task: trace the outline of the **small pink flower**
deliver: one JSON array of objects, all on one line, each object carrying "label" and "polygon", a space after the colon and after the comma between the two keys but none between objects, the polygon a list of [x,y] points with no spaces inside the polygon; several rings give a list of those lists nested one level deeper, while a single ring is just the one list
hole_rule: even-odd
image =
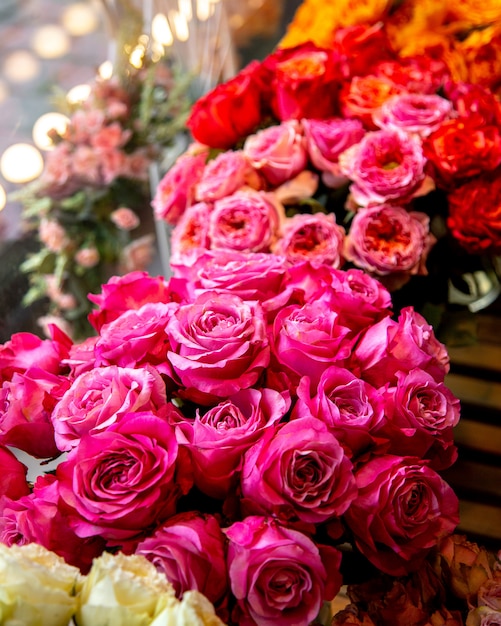
[{"label": "small pink flower", "polygon": [[78,145],[72,155],[72,164],[75,175],[76,176],[83,181],[94,185],[98,185],[102,184],[101,165],[101,157],[95,149],[85,145]]},{"label": "small pink flower", "polygon": [[40,240],[51,252],[60,253],[69,246],[70,240],[63,226],[59,222],[44,217],[41,220],[39,226],[39,236]]},{"label": "small pink flower", "polygon": [[98,250],[94,247],[80,248],[75,255],[75,259],[76,263],[82,267],[87,268],[91,268],[98,264],[100,257]]},{"label": "small pink flower", "polygon": [[124,146],[131,137],[131,130],[124,130],[120,124],[114,121],[113,123],[103,127],[96,133],[95,133],[90,136],[90,145],[98,149],[103,149],[120,148]]},{"label": "small pink flower", "polygon": [[111,213],[110,218],[115,225],[122,230],[129,231],[134,229],[138,227],[140,223],[139,217],[130,208],[124,207],[120,207]]},{"label": "small pink flower", "polygon": [[122,250],[120,257],[120,271],[124,273],[136,271],[142,271],[146,270],[153,260],[155,252],[154,247],[154,235],[146,235],[133,241]]},{"label": "small pink flower", "polygon": [[120,176],[125,175],[125,171],[128,156],[121,150],[116,148],[109,148],[100,152],[100,166],[102,178],[102,182],[105,184],[109,184]]},{"label": "small pink flower", "polygon": [[124,157],[124,160],[121,173],[122,176],[145,181],[148,179],[149,168],[152,160],[147,151],[141,148],[131,153],[122,153]]}]

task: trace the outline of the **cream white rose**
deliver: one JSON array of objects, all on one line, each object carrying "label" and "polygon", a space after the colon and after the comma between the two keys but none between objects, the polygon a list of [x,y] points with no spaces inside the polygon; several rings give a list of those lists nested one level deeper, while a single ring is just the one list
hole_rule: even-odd
[{"label": "cream white rose", "polygon": [[150,626],[224,626],[224,624],[215,613],[214,607],[204,595],[197,591],[193,590],[184,593],[181,601],[171,597],[165,597],[160,600],[159,605],[160,610],[157,616],[153,621]]}]

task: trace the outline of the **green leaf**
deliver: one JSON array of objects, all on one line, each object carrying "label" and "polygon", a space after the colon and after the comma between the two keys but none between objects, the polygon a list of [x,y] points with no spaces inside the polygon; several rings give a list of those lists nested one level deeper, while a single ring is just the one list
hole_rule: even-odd
[{"label": "green leaf", "polygon": [[54,253],[45,248],[36,253],[28,256],[21,264],[20,268],[23,273],[37,272],[44,274],[48,274],[53,272],[56,261],[56,257]]}]

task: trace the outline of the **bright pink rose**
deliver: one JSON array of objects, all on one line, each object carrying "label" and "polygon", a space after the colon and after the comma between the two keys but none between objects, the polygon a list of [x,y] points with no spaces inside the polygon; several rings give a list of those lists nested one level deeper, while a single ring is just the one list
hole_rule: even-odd
[{"label": "bright pink rose", "polygon": [[301,125],[298,121],[292,120],[277,125],[268,127],[247,138],[243,147],[243,153],[255,169],[260,172],[269,184],[274,187],[279,185],[294,177],[306,168],[307,156],[304,138]]},{"label": "bright pink rose", "polygon": [[167,373],[166,355],[169,348],[169,342],[165,330],[169,320],[173,313],[178,307],[178,303],[145,303],[142,307],[124,312],[118,318],[103,326],[100,331],[100,335],[95,345],[95,360],[96,366],[116,365],[126,368],[135,368],[153,364],[161,373]]},{"label": "bright pink rose", "polygon": [[102,431],[84,436],[77,447],[70,452],[66,461],[57,466],[60,496],[72,510],[68,516],[70,525],[79,537],[100,536],[113,544],[143,535],[148,527],[162,522],[175,513],[177,500],[191,488],[190,469],[186,458],[178,459],[178,446],[173,429],[166,420],[148,412],[125,415],[123,420]]},{"label": "bright pink rose", "polygon": [[229,540],[228,553],[228,566],[231,588],[238,604],[234,617],[235,621],[242,626],[288,626],[292,624],[307,626],[316,618],[324,601],[329,601],[336,595],[341,585],[339,570],[341,555],[335,548],[317,546],[306,534],[284,527],[272,518],[251,516],[231,525],[225,532]]},{"label": "bright pink rose", "polygon": [[367,133],[361,141],[341,154],[339,159],[341,171],[353,181],[350,190],[353,199],[358,205],[366,207],[372,204],[383,204],[390,201],[405,203],[418,194],[425,178],[424,167],[426,161],[419,140],[411,137],[402,132],[381,130]]},{"label": "bright pink rose", "polygon": [[94,368],[95,363],[94,346],[99,336],[91,336],[78,343],[74,344],[72,347],[68,358],[64,360],[64,364],[70,368],[70,372],[68,377],[71,382],[79,375],[84,372]]},{"label": "bright pink rose", "polygon": [[56,445],[54,434],[54,428],[51,421],[51,413],[58,401],[68,389],[70,382],[67,377],[55,375],[34,366],[23,373],[14,373],[11,381],[5,381],[0,391],[0,443],[16,447],[37,458],[50,458],[59,455],[60,450]]},{"label": "bright pink rose", "polygon": [[345,183],[347,178],[341,173],[338,161],[340,154],[353,145],[359,142],[366,133],[360,120],[337,118],[333,118],[325,120],[301,119],[306,141],[306,145],[309,158],[314,166],[323,173],[322,179],[327,186],[335,188]]},{"label": "bright pink rose", "polygon": [[430,249],[436,240],[429,230],[429,218],[424,212],[408,211],[404,208],[390,205],[381,205],[359,210],[355,215],[345,240],[344,254],[346,258],[360,268],[378,277],[391,291],[399,288],[409,280],[412,275],[427,275],[426,260]]},{"label": "bright pink rose", "polygon": [[256,189],[259,189],[261,185],[259,177],[250,164],[248,160],[241,150],[222,152],[213,159],[208,162],[196,187],[195,196],[197,201],[211,202],[232,194],[243,186],[247,185]]},{"label": "bright pink rose", "polygon": [[135,369],[110,366],[92,369],[78,376],[54,408],[52,417],[57,445],[60,450],[69,450],[79,444],[81,437],[88,433],[94,434],[108,428],[122,418],[126,413],[145,411],[156,412],[167,403],[165,385],[158,371],[151,367]]},{"label": "bright pink rose", "polygon": [[209,222],[212,209],[212,206],[204,202],[200,202],[189,207],[179,220],[172,232],[171,241],[171,247],[172,251],[171,260],[171,264],[174,268],[186,266],[190,267],[198,260],[199,256],[205,252],[210,246],[209,235]]},{"label": "bright pink rose", "polygon": [[172,368],[174,377],[184,388],[181,393],[185,397],[203,404],[231,396],[240,390],[254,385],[269,362],[269,349],[263,312],[257,302],[245,302],[237,296],[230,294],[220,294],[216,292],[204,292],[191,304],[180,306],[168,323],[167,332],[172,347],[167,356]]},{"label": "bright pink rose", "polygon": [[388,440],[387,452],[401,456],[414,455],[430,461],[430,466],[437,471],[445,469],[454,463],[458,453],[453,442],[453,428],[458,424],[460,415],[459,399],[441,382],[436,382],[431,375],[417,367],[409,372],[396,372],[396,385],[386,386],[383,391],[387,421],[377,431],[377,435]]},{"label": "bright pink rose", "polygon": [[0,497],[10,498],[16,500],[31,493],[27,481],[27,467],[17,459],[15,455],[7,448],[0,444]]},{"label": "bright pink rose", "polygon": [[355,475],[359,493],[344,516],[346,521],[354,535],[357,547],[377,568],[393,576],[400,576],[419,568],[431,548],[435,546],[440,538],[452,533],[459,522],[458,499],[451,487],[434,471],[415,458],[385,455],[376,457],[361,466]]},{"label": "bright pink rose", "polygon": [[401,312],[397,322],[387,317],[366,330],[358,343],[354,352],[354,359],[352,365],[361,372],[361,377],[376,387],[380,387],[388,383],[396,382],[396,373],[400,371],[407,372],[415,368],[420,368],[426,371],[438,382],[443,382],[445,377],[449,370],[449,357],[445,346],[437,340],[432,326],[428,324],[424,318],[410,307],[405,307]]},{"label": "bright pink rose", "polygon": [[384,102],[381,107],[373,113],[373,121],[380,128],[386,130],[401,130],[422,137],[427,136],[439,127],[442,122],[450,117],[452,112],[452,102],[434,94],[416,94],[408,93],[394,96]]},{"label": "bright pink rose", "polygon": [[136,553],[145,556],[159,571],[164,573],[174,588],[177,597],[181,598],[185,591],[197,590],[203,594],[217,607],[224,603],[228,590],[228,575],[227,571],[225,538],[216,517],[212,515],[203,515],[197,512],[188,512],[175,515],[157,529],[154,535],[145,539],[138,544]]},{"label": "bright pink rose", "polygon": [[136,309],[149,302],[168,302],[172,299],[168,283],[162,276],[151,277],[145,272],[135,271],[122,276],[112,276],[108,282],[102,285],[100,294],[89,294],[88,298],[98,306],[97,310],[93,310],[89,315],[89,320],[95,329],[99,332],[103,324],[111,322],[127,310]]},{"label": "bright pink rose", "polygon": [[177,439],[189,450],[192,460],[195,484],[203,492],[213,497],[223,499],[237,486],[245,452],[261,437],[263,432],[279,422],[289,409],[289,403],[276,391],[269,389],[244,389],[202,414],[197,410],[196,419],[180,421],[176,426]]},{"label": "bright pink rose", "polygon": [[375,438],[372,433],[385,422],[384,404],[382,395],[368,383],[358,378],[346,368],[330,367],[324,371],[320,379],[318,387],[312,391],[309,379],[305,377],[300,382],[297,389],[298,400],[293,410],[291,418],[295,419],[310,415],[324,422],[330,431],[344,447],[347,454],[351,457],[356,457],[375,446]]},{"label": "bright pink rose", "polygon": [[297,214],[290,218],[286,218],[283,224],[280,237],[273,248],[273,253],[282,255],[292,263],[308,260],[314,265],[326,264],[338,269],[343,263],[342,253],[345,234],[344,228],[336,223],[336,219],[334,214],[315,213],[317,214]]},{"label": "bright pink rose", "polygon": [[204,170],[207,157],[207,153],[203,151],[196,154],[186,153],[180,156],[164,176],[157,187],[152,203],[155,215],[157,219],[166,221],[172,224],[176,224],[185,211],[195,201],[195,190]]},{"label": "bright pink rose", "polygon": [[64,558],[66,562],[81,569],[83,574],[87,573],[94,558],[99,556],[105,548],[105,541],[99,537],[85,538],[78,537],[67,523],[66,510],[59,496],[58,485],[54,475],[45,475],[37,478],[32,493],[23,496],[16,500],[9,498],[0,498],[0,541],[9,546],[14,544],[21,545],[36,543]]},{"label": "bright pink rose", "polygon": [[276,207],[263,192],[250,191],[237,191],[232,195],[216,201],[213,209],[209,216],[209,236],[211,249],[223,249],[247,252],[268,252],[277,235],[280,221],[279,214]]},{"label": "bright pink rose", "polygon": [[270,514],[287,521],[298,521],[314,524],[321,524],[341,515],[348,509],[357,492],[352,470],[352,465],[336,437],[321,420],[313,417],[305,417],[292,420],[280,426],[276,432],[270,430],[263,434],[258,442],[245,453],[241,482],[244,511]]}]

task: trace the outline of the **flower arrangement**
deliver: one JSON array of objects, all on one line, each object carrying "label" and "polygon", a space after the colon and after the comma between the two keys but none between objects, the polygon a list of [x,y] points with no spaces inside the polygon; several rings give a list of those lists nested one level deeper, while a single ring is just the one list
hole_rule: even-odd
[{"label": "flower arrangement", "polygon": [[[153,203],[156,216],[176,226],[172,233],[172,265],[177,275],[195,275],[213,254],[222,250],[269,253],[289,260],[308,259],[319,265],[362,269],[383,282],[394,294],[394,303],[399,306],[413,305],[421,311],[428,310],[435,321],[445,314],[450,284],[460,290],[471,264],[480,270],[496,260],[501,250],[499,174],[501,161],[501,105],[495,94],[484,86],[454,81],[445,63],[430,56],[398,57],[381,25],[339,29],[329,50],[308,42],[289,49],[279,49],[260,62],[252,62],[233,79],[218,86],[194,104],[187,123],[195,141],[160,181]],[[499,292],[494,271],[494,287],[482,304],[490,304]],[[467,302],[473,309],[481,300],[475,292]]]},{"label": "flower arrangement", "polygon": [[[180,599],[187,590],[198,590],[213,604],[220,620],[231,625],[310,625],[338,591],[353,552],[384,573],[404,575],[421,567],[439,539],[450,535],[458,524],[458,498],[439,474],[457,458],[452,432],[459,419],[459,403],[443,381],[449,367],[448,353],[424,318],[410,306],[394,316],[389,291],[360,269],[343,270],[302,260],[292,264],[279,255],[226,251],[206,265],[195,282],[175,276],[168,281],[139,271],[111,278],[91,300],[96,306],[89,318],[98,335],[76,344],[54,325],[50,340],[19,332],[0,347],[0,440],[10,472],[4,472],[0,505],[0,540],[8,545],[34,542],[52,551],[85,573],[103,552],[143,555],[165,574]],[[44,471],[28,487],[22,463],[8,451],[9,446],[40,459],[57,458],[56,470]]]},{"label": "flower arrangement", "polygon": [[189,79],[178,75],[176,70],[165,62],[153,63],[145,59],[138,69],[129,63],[108,80],[97,76],[86,99],[71,105],[65,96],[60,98],[60,107],[69,117],[65,132],[53,134],[54,149],[47,154],[44,172],[36,182],[12,195],[23,203],[23,218],[28,229],[35,230],[40,244],[39,252],[28,256],[21,269],[29,275],[30,288],[24,299],[26,306],[43,297],[49,300],[49,313],[58,317],[66,331],[78,336],[86,336],[91,330],[86,319],[91,307],[86,293],[95,292],[112,274],[147,268],[152,259],[154,239],[151,229],[149,169],[151,165],[161,158],[162,150],[172,144],[177,133],[183,129],[189,104],[187,93]]}]

